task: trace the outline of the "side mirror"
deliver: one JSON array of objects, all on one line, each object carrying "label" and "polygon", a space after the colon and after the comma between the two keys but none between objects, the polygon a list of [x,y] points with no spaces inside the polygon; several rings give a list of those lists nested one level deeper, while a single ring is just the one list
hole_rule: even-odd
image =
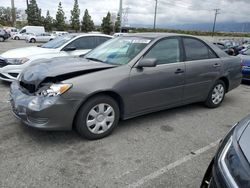
[{"label": "side mirror", "polygon": [[137,68],[150,67],[156,67],[157,63],[157,59],[150,58],[146,58],[141,60],[140,61],[137,66]]},{"label": "side mirror", "polygon": [[67,46],[69,47],[65,47],[63,51],[72,51],[76,50],[76,47],[72,46]]}]

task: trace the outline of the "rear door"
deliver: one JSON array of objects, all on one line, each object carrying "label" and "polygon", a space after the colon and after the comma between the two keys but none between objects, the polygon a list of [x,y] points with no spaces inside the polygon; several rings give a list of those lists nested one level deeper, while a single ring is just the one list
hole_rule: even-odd
[{"label": "rear door", "polygon": [[219,78],[222,73],[221,66],[221,61],[211,48],[203,41],[196,38],[190,37],[183,37],[183,42],[185,54],[185,58],[186,72],[185,76],[184,99],[184,103],[194,102],[206,99],[211,88],[217,78]]},{"label": "rear door", "polygon": [[185,65],[182,61],[181,50],[181,45],[179,38],[174,37],[172,38],[167,38],[163,39],[158,42],[145,54],[143,58],[152,58],[157,59],[157,67],[144,67],[143,69],[139,69],[135,67],[131,69],[130,78],[130,89],[131,95],[129,101],[129,108],[131,113],[138,113],[149,110],[148,111],[152,110],[176,105],[182,102],[183,91],[184,85]]}]

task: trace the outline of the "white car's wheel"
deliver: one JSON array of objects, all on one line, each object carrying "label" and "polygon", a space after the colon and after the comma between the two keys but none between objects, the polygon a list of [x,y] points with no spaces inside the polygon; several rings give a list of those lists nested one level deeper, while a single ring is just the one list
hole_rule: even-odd
[{"label": "white car's wheel", "polygon": [[35,43],[36,41],[33,37],[30,41],[31,43]]},{"label": "white car's wheel", "polygon": [[4,42],[4,38],[2,37],[0,37],[0,42]]}]

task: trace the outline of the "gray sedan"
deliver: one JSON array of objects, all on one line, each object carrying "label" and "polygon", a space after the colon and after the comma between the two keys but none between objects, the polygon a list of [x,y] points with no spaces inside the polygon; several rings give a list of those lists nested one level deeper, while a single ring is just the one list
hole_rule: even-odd
[{"label": "gray sedan", "polygon": [[231,57],[212,44],[191,36],[161,33],[146,33],[142,34],[130,34],[110,40],[93,50],[84,57],[80,58],[54,58],[29,67],[21,74],[18,81],[11,83],[11,103],[14,114],[29,126],[46,130],[69,130],[74,127],[81,135],[88,139],[98,139],[109,135],[117,125],[120,119],[124,120],[149,113],[196,102],[204,102],[206,106],[213,108],[218,107],[222,102],[226,93],[240,85],[241,79],[241,72],[240,59],[236,57]]}]

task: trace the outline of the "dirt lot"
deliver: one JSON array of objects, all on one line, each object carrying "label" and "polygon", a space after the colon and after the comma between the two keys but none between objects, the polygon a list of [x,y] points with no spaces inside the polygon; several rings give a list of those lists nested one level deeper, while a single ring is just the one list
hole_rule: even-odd
[{"label": "dirt lot", "polygon": [[[8,99],[9,83],[0,82],[0,187],[20,188],[25,187],[82,187],[86,188],[91,187],[109,188],[116,187],[175,187],[187,187],[194,188],[199,186],[204,173],[216,150],[218,140],[225,135],[231,126],[250,112],[250,85],[242,85],[228,94],[222,106],[216,109],[209,109],[200,104],[195,104],[151,114],[121,122],[112,135],[104,139],[96,141],[87,141],[78,136],[74,131],[64,132],[44,132],[27,127],[14,118],[10,110]],[[0,44],[0,53],[13,48],[31,45],[21,41],[14,41],[10,40]]]}]

